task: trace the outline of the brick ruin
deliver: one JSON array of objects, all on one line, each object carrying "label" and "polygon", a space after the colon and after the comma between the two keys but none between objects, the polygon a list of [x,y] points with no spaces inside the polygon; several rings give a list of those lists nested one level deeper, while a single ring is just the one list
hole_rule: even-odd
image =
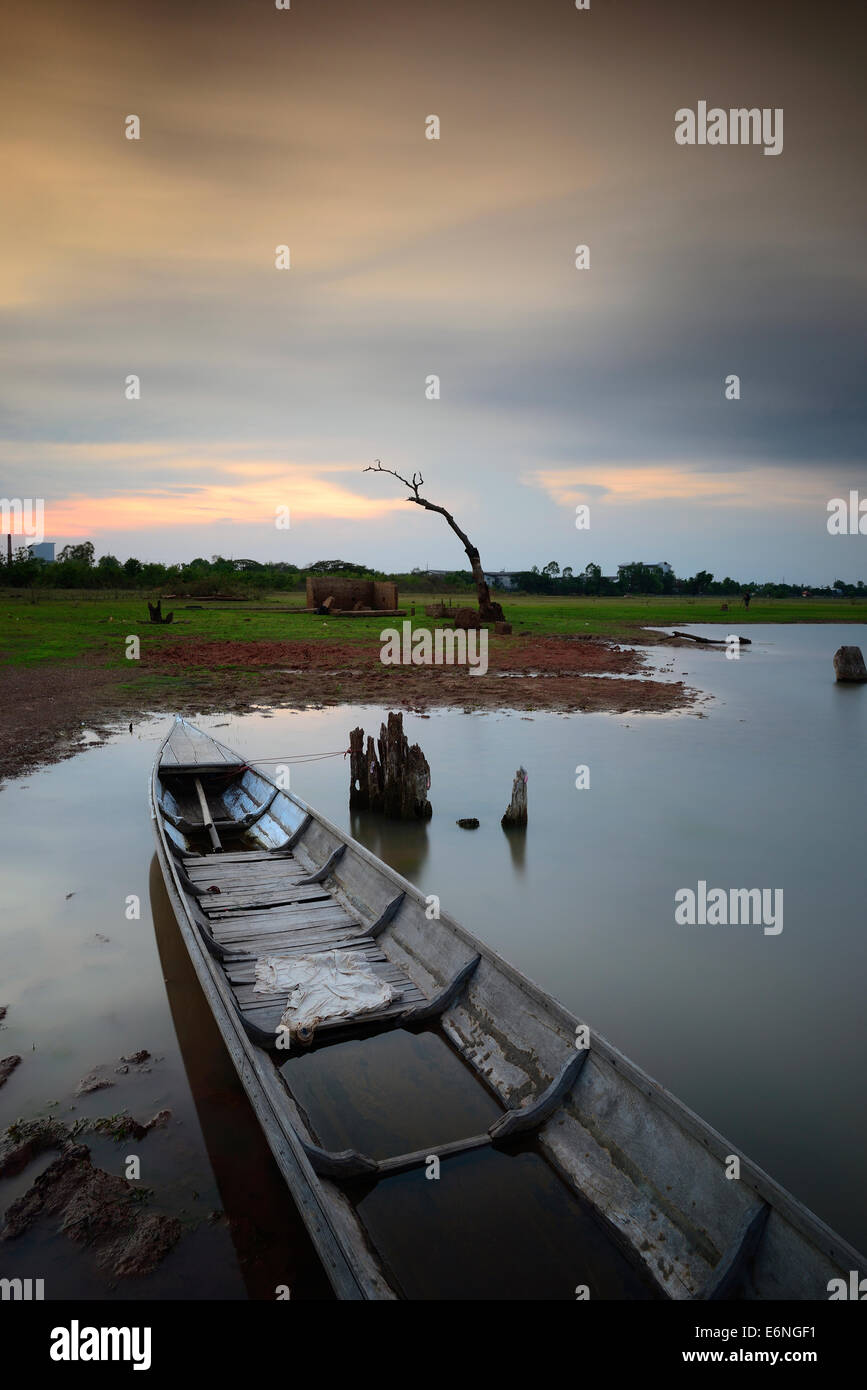
[{"label": "brick ruin", "polygon": [[307,576],[306,585],[306,605],[308,609],[319,610],[331,598],[330,611],[349,611],[363,609],[382,611],[392,611],[398,608],[398,594],[397,585],[390,581],[379,581],[324,575]]}]

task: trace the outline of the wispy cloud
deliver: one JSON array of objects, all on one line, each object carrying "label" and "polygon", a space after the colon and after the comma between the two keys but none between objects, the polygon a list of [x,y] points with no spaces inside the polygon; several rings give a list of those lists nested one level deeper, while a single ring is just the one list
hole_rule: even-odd
[{"label": "wispy cloud", "polygon": [[[168,446],[104,443],[94,446],[43,446],[43,452],[59,456],[68,464],[101,464],[101,480],[87,490],[59,488],[45,499],[45,526],[52,535],[69,537],[98,536],[110,532],[188,527],[205,528],[227,521],[274,527],[276,516],[288,514],[296,524],[318,519],[369,521],[406,508],[405,499],[350,487],[338,475],[359,474],[359,464],[337,461],[288,463],[272,457],[220,458],[220,453],[184,454]],[[106,476],[108,462],[115,466],[110,481]],[[116,471],[126,464],[126,480]],[[143,468],[151,480],[142,485]],[[39,445],[30,445],[30,452],[39,453]]]},{"label": "wispy cloud", "polygon": [[770,467],[759,465],[732,470],[724,467],[711,471],[684,463],[605,462],[565,468],[541,468],[528,471],[521,479],[525,485],[541,489],[559,506],[571,507],[583,502],[604,501],[606,505],[639,506],[643,504],[665,502],[691,502],[701,507],[721,504],[741,508],[793,507],[814,509],[827,495],[827,482],[801,469],[795,484],[791,466]]}]

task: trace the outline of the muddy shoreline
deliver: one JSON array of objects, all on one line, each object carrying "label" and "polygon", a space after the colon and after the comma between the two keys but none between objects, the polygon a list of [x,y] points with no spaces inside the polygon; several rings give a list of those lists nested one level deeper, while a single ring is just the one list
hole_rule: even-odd
[{"label": "muddy shoreline", "polygon": [[[0,698],[0,782],[74,755],[90,742],[103,740],[122,721],[139,719],[161,710],[189,715],[248,712],[252,707],[300,708],[367,703],[420,712],[449,706],[467,711],[506,709],[521,711],[636,713],[684,711],[694,705],[697,695],[680,681],[653,680],[643,653],[628,645],[599,637],[527,637],[491,642],[488,673],[482,677],[456,666],[382,666],[378,645],[324,641],[230,641],[180,640],[150,651],[131,682],[129,670],[107,667],[99,654],[89,662],[4,667]],[[634,638],[644,646],[689,646],[693,644],[642,629]]]}]

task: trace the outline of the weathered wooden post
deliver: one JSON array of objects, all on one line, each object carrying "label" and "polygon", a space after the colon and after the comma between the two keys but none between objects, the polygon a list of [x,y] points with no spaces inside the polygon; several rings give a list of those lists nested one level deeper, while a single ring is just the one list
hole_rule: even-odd
[{"label": "weathered wooden post", "polygon": [[418,745],[410,746],[402,727],[402,713],[389,713],[387,726],[383,723],[376,745],[372,736],[368,736],[364,750],[364,731],[360,727],[350,733],[350,808],[383,813],[393,818],[410,819],[425,819],[431,817],[432,809],[427,796],[430,785],[430,768]]},{"label": "weathered wooden post", "polygon": [[368,809],[381,814],[383,810],[383,770],[377,757],[376,746],[372,736],[368,736],[366,748],[366,763],[368,794]]},{"label": "weathered wooden post", "polygon": [[502,828],[526,827],[528,815],[527,810],[527,783],[528,775],[524,768],[520,766],[515,775],[510,803],[501,820]]},{"label": "weathered wooden post", "polygon": [[387,816],[404,819],[424,819],[431,817],[432,809],[426,795],[430,786],[430,768],[418,745],[409,745],[402,726],[402,713],[389,713],[387,726],[382,724],[378,742],[379,758],[383,776],[383,810]]},{"label": "weathered wooden post", "polygon": [[833,660],[836,679],[839,682],[867,682],[867,668],[860,647],[856,646],[841,646],[835,654]]},{"label": "weathered wooden post", "polygon": [[350,809],[365,810],[369,808],[369,788],[367,766],[364,755],[364,730],[359,727],[350,732],[350,794],[349,801]]}]

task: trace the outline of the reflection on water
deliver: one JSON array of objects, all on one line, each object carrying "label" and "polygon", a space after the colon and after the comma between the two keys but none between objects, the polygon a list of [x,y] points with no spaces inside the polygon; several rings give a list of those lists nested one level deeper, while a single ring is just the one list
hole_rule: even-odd
[{"label": "reflection on water", "polygon": [[512,827],[501,827],[510,851],[512,866],[516,875],[522,875],[525,869],[526,860],[527,837],[525,828],[512,826]]},{"label": "reflection on water", "polygon": [[[867,1045],[863,998],[867,943],[863,929],[866,689],[835,686],[830,658],[840,644],[864,645],[863,628],[750,628],[753,644],[736,662],[715,651],[677,650],[672,675],[715,695],[706,717],[438,714],[404,724],[431,764],[433,820],[409,826],[348,813],[348,769],[339,758],[292,768],[292,788],[357,838],[613,1041],[859,1247],[867,1244],[863,1180],[867,1143],[863,1090]],[[146,778],[169,719],[160,718],[0,791],[5,912],[0,922],[0,1004],[10,1008],[0,1032],[0,1056],[18,1052],[24,1060],[0,1092],[0,1127],[48,1108],[66,1120],[128,1108],[141,1120],[168,1105],[173,1124],[142,1142],[143,1178],[164,1211],[180,1216],[187,1234],[154,1276],[110,1291],[83,1251],[45,1230],[14,1243],[15,1275],[51,1278],[47,1296],[268,1298],[279,1281],[315,1295],[317,1271],[306,1264],[305,1239],[275,1185],[274,1171],[191,977],[155,873]],[[338,1047],[302,1059],[295,1077],[325,1133],[352,1145],[393,1152],[402,1120],[423,1145],[455,1122],[476,1129],[491,1099],[460,1075],[445,1104],[433,1034],[393,1034],[364,1057]],[[342,747],[350,727],[381,720],[386,710],[345,708],[201,719],[249,760]],[[749,928],[683,928],[674,924],[674,893],[703,879],[711,886],[783,888],[786,928],[777,938]],[[451,1244],[448,1267],[413,1271],[409,1247],[393,1256],[407,1287],[473,1287],[476,1275]],[[499,825],[519,762],[530,771],[527,833],[506,835]],[[412,1175],[391,1179],[362,1199],[364,1221],[385,1228],[401,1206],[379,1206],[392,1183],[414,1192]],[[74,1100],[76,1082],[98,1064],[107,1064],[113,1089]],[[417,1220],[446,1219],[455,1190],[427,1182],[436,1192]],[[154,1055],[149,1073],[114,1074],[119,1058],[143,1047]],[[108,1140],[93,1144],[94,1161],[116,1173],[124,1155]],[[0,1183],[0,1208],[24,1191],[40,1169],[34,1165],[12,1183]],[[590,767],[590,789],[576,791],[574,768]],[[480,829],[465,833],[454,821],[477,815]],[[367,1105],[380,1076],[388,1078],[377,1105]],[[140,918],[126,916],[131,894],[141,902]],[[426,1112],[414,1077],[431,1088]],[[476,1154],[466,1171],[487,1171]],[[225,1208],[229,1225],[207,1218]]]},{"label": "reflection on water", "polygon": [[[531,1145],[507,1154],[487,1150],[443,1160],[436,1178],[419,1169],[373,1184],[363,1178],[345,1185],[384,1263],[405,1297],[416,1299],[574,1299],[576,1282],[587,1283],[594,1299],[651,1297],[645,1279],[630,1265],[584,1204],[579,1203]],[[427,1030],[416,1035],[400,1031],[338,1045],[284,1064],[283,1073],[324,1147],[336,1151],[351,1148],[378,1159],[418,1151],[485,1132],[504,1110],[437,1031]]]},{"label": "reflection on water", "polygon": [[151,902],[156,938],[173,1020],[195,1106],[245,1285],[250,1298],[273,1299],[278,1285],[288,1285],[293,1299],[332,1297],[331,1288],[265,1140],[200,987],[173,912],[155,855],[150,872]]},{"label": "reflection on water", "polygon": [[380,859],[386,859],[394,869],[412,882],[416,882],[420,878],[429,853],[428,821],[397,822],[390,821],[379,815],[365,811],[352,810],[349,814],[349,833]]},{"label": "reflection on water", "polygon": [[483,1132],[503,1113],[503,1107],[486,1091],[469,1068],[435,1030],[413,1034],[402,1029],[360,1041],[352,1041],[288,1061],[282,1069],[286,1080],[311,1122],[323,1147],[336,1152],[351,1147],[377,1159],[414,1151]]},{"label": "reflection on water", "polygon": [[650,1299],[656,1295],[616,1248],[588,1210],[578,1203],[542,1158],[531,1150],[507,1154],[488,1149],[461,1155],[442,1164],[439,1180],[428,1180],[423,1170],[413,1170],[378,1184],[357,1199],[357,1209],[378,1249],[382,1249],[405,1297],[419,1299],[575,1300],[577,1285],[585,1285],[593,1299]]}]

